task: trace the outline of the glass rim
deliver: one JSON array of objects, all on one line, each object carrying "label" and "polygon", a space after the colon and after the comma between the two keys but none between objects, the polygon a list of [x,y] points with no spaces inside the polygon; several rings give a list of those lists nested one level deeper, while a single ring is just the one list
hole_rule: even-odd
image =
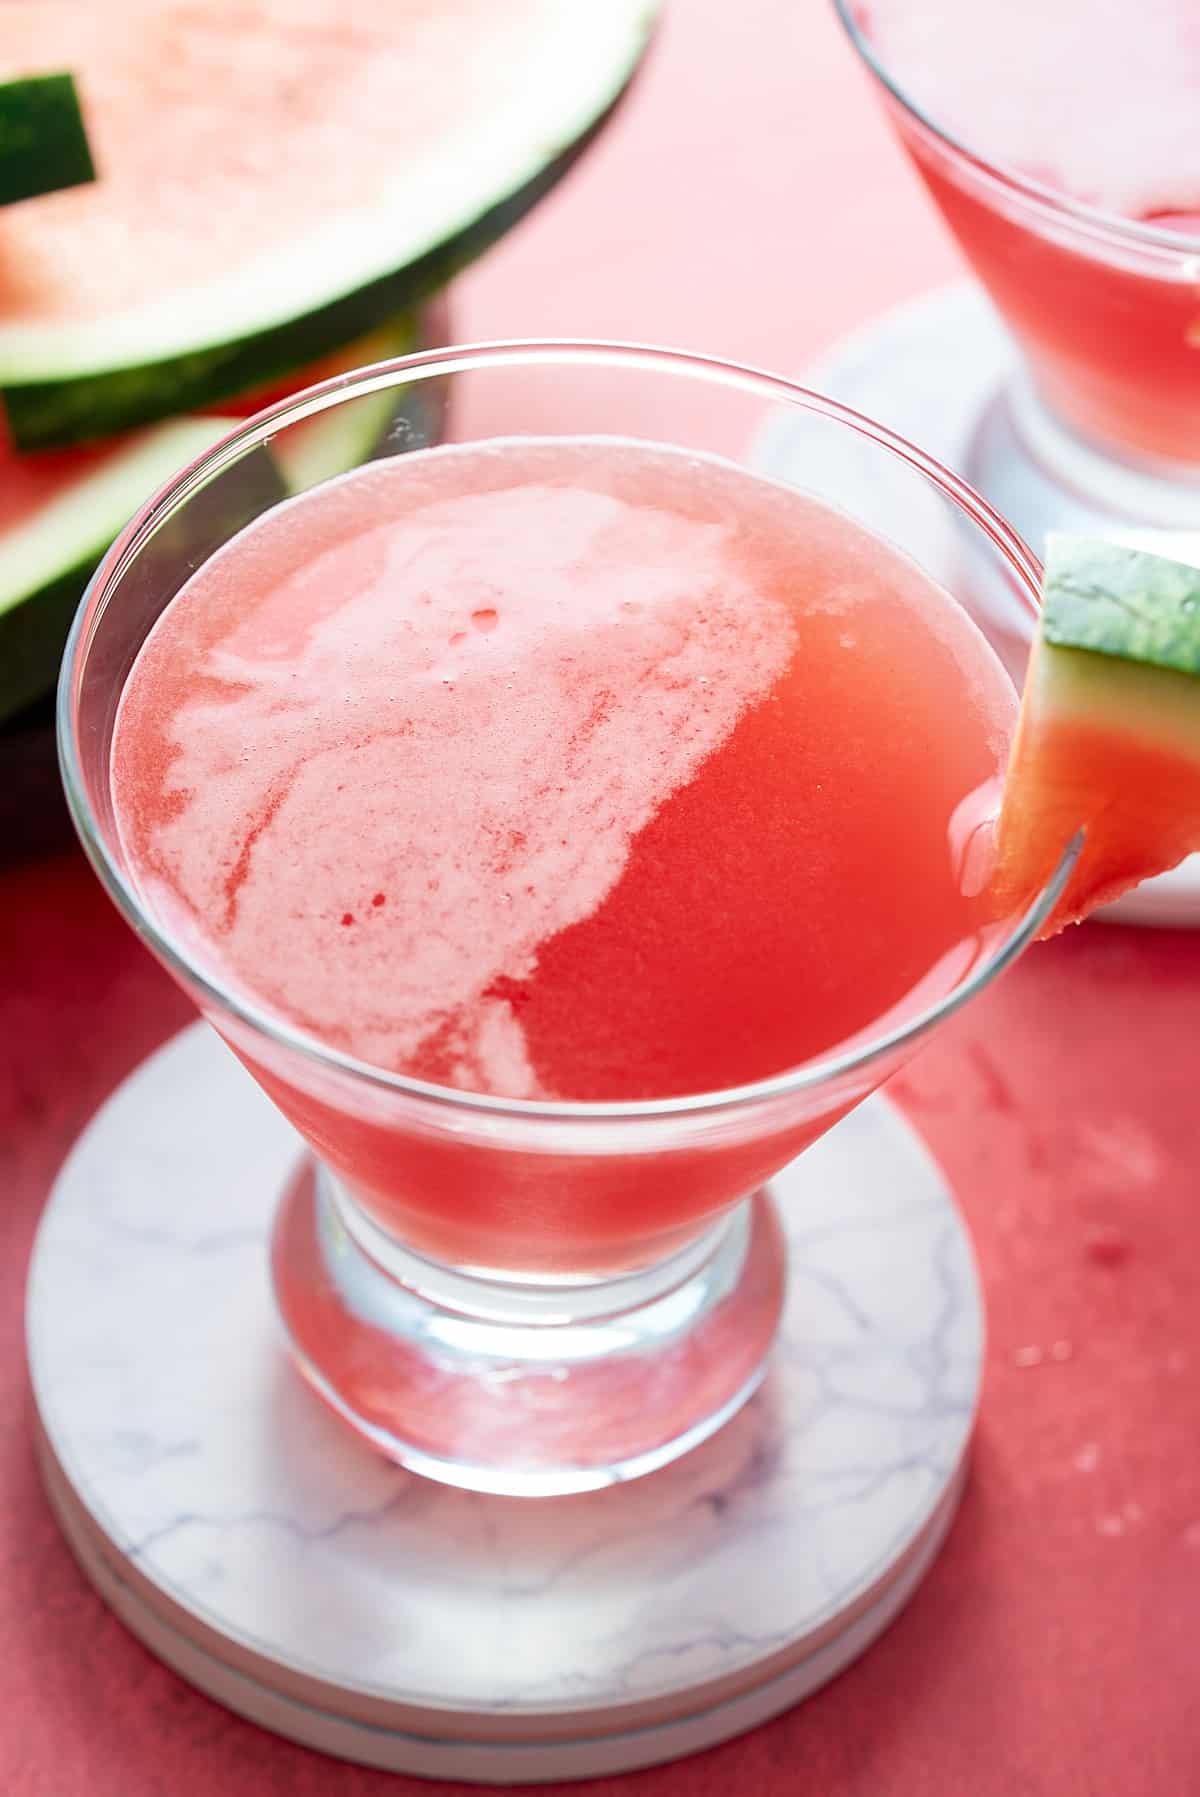
[{"label": "glass rim", "polygon": [[978,151],[934,119],[909,94],[887,67],[853,15],[853,0],[832,0],[836,13],[854,49],[889,96],[925,131],[980,173],[1005,188],[1014,191],[1040,211],[1069,218],[1089,235],[1131,246],[1164,251],[1183,261],[1200,256],[1200,234],[1185,234],[1091,206]]},{"label": "glass rim", "polygon": [[75,725],[75,704],[96,622],[127,572],[164,519],[279,430],[345,402],[407,383],[477,370],[534,365],[615,366],[632,371],[694,376],[805,410],[858,432],[914,469],[973,519],[1015,573],[1031,614],[1037,613],[1040,565],[1018,534],[968,484],[911,443],[863,414],[778,375],[715,357],[633,343],[567,338],[493,341],[421,351],[333,377],[266,408],[231,430],[162,485],[141,507],[104,555],[80,601],[67,639],[57,688],[56,717],[60,772],[71,817],[89,861],[125,921],[178,980],[207,1004],[309,1063],[405,1098],[493,1117],[566,1123],[701,1116],[788,1097],[865,1069],[924,1037],[941,1019],[951,1016],[1025,950],[1056,904],[1080,850],[1081,835],[1068,844],[1051,878],[993,951],[944,997],[876,1037],[805,1060],[760,1080],[712,1091],[660,1098],[604,1102],[522,1099],[462,1090],[391,1072],[330,1045],[246,996],[229,989],[174,939],[127,879],[91,809]]}]

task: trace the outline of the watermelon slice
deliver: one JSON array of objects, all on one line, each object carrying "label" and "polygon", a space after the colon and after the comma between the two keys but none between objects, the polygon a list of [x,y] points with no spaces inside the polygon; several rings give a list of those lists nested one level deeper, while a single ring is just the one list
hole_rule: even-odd
[{"label": "watermelon slice", "polygon": [[1019,726],[1007,774],[998,829],[995,889],[1005,904],[1027,897],[1045,885],[1073,836],[1082,828],[1084,841],[1069,880],[1041,935],[1052,935],[1152,875],[1167,871],[1200,847],[1200,569],[1120,545],[1055,535],[1048,544],[1040,622],[1024,690]]},{"label": "watermelon slice", "polygon": [[52,452],[26,459],[0,449],[0,718],[6,717],[53,684],[70,622],[92,569],[117,532],[156,488],[228,430],[227,420],[192,417],[156,426],[91,452]]},{"label": "watermelon slice", "polygon": [[[231,428],[275,397],[366,363],[399,356],[444,338],[444,319],[434,308],[406,314],[337,355],[294,375],[281,391],[242,396],[223,414],[190,415],[87,448],[20,455],[0,444],[0,721],[53,686],[71,618],[97,561],[127,520],[158,487]],[[270,446],[275,493],[282,498],[367,460],[379,448],[409,403],[402,389],[357,400],[283,431]],[[436,440],[442,420],[423,418],[423,440]]]},{"label": "watermelon slice", "polygon": [[86,93],[89,134],[104,177],[93,186],[5,212],[0,222],[0,391],[14,444],[25,449],[90,441],[180,412],[205,409],[339,348],[430,293],[503,232],[553,185],[597,129],[628,83],[648,39],[654,7],[648,0],[295,0],[7,0],[0,8],[0,71],[42,65],[67,41]]},{"label": "watermelon slice", "polygon": [[72,76],[65,73],[15,79],[0,83],[0,205],[6,205],[93,181],[95,173]]}]

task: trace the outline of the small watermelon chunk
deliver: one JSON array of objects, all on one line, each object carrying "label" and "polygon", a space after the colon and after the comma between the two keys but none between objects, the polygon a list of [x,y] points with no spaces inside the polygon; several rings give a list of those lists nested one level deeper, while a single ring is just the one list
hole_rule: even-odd
[{"label": "small watermelon chunk", "polygon": [[1049,542],[1043,585],[1043,605],[1006,780],[997,835],[995,891],[1006,905],[1044,888],[1072,838],[1083,829],[1083,844],[1066,887],[1040,934],[1050,936],[1147,878],[1176,866],[1200,845],[1200,569],[1109,542],[1055,535]]},{"label": "small watermelon chunk", "polygon": [[0,83],[0,206],[93,182],[95,172],[72,75],[63,73],[16,79]]}]

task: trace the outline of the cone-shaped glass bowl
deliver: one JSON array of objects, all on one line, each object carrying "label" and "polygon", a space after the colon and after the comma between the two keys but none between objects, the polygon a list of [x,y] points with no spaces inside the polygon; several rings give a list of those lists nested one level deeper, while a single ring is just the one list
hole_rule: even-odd
[{"label": "cone-shaped glass bowl", "polygon": [[[948,121],[931,116],[911,95],[908,71],[893,67],[872,39],[869,5],[862,0],[834,0],[839,18],[878,87],[890,122],[1021,353],[1015,374],[981,417],[966,467],[969,476],[1039,549],[1046,531],[1057,527],[1141,533],[1149,545],[1169,553],[1175,536],[1183,551],[1200,547],[1200,236],[1096,209],[976,151]],[[980,25],[978,55],[988,56],[989,31]]]},{"label": "cone-shaped glass bowl", "polygon": [[[588,344],[511,344],[432,352],[344,377],[261,414],[187,469],[140,513],[105,558],[75,619],[60,683],[60,746],[65,788],[85,850],[120,910],[308,1143],[278,1210],[272,1250],[275,1293],[298,1365],[324,1400],[386,1454],[428,1475],[471,1488],[535,1495],[585,1489],[654,1469],[705,1437],[740,1406],[761,1378],[781,1304],[786,1269],[766,1181],[875,1087],[1025,947],[1052,903],[1061,874],[1025,915],[1000,919],[922,994],[822,1057],[749,1086],[632,1103],[540,1102],[439,1087],[357,1060],[230,984],[193,942],[180,940],[140,892],[114,819],[110,753],[119,699],[141,644],[190,573],[250,522],[287,500],[315,422],[334,423],[373,454],[402,455],[440,435],[460,443],[498,438],[618,435],[744,461],[764,427],[802,412],[812,450],[803,487],[835,502],[839,452],[852,440],[913,530],[889,532],[939,583],[953,587],[964,554],[1032,618],[1040,570],[1014,533],[960,481],[879,427],[781,379],[681,354]],[[395,423],[383,439],[365,426],[384,398]],[[930,537],[931,509],[947,528]]]}]

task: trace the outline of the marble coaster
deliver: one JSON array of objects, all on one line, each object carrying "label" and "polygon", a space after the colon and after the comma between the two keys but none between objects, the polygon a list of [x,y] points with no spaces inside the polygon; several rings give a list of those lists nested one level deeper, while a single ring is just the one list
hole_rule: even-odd
[{"label": "marble coaster", "polygon": [[[1017,354],[980,287],[961,281],[891,310],[842,340],[797,376],[807,385],[879,421],[958,473],[964,473],[971,436],[985,408],[1012,371]],[[911,543],[913,530],[913,490],[907,482],[892,494],[879,479],[878,456],[865,456],[849,435],[840,447],[821,436],[822,493],[869,494],[872,526],[888,535],[890,507],[896,506],[898,533]],[[1104,921],[1167,927],[1200,927],[1200,854],[1173,870],[1141,885],[1102,911]],[[751,460],[762,471],[802,479],[808,445],[803,420],[792,413],[774,416],[753,448]],[[930,508],[928,530],[944,532],[947,523],[939,508]]]},{"label": "marble coaster", "polygon": [[970,1248],[942,1177],[909,1127],[883,1097],[868,1101],[782,1174],[773,1187],[788,1234],[790,1287],[782,1333],[764,1387],[717,1436],[661,1472],[623,1486],[551,1500],[501,1499],[435,1485],[381,1460],[326,1413],[289,1365],[269,1298],[266,1240],[274,1200],[300,1148],[297,1139],[216,1037],[197,1024],[147,1061],[98,1113],[63,1169],[41,1224],[28,1284],[28,1349],[48,1495],[84,1571],[135,1634],[194,1685],[265,1727],[343,1758],[415,1774],[499,1784],[585,1777],[648,1765],[721,1742],[807,1696],[859,1654],[899,1611],[937,1552],[960,1492],[981,1372],[981,1304]]}]

